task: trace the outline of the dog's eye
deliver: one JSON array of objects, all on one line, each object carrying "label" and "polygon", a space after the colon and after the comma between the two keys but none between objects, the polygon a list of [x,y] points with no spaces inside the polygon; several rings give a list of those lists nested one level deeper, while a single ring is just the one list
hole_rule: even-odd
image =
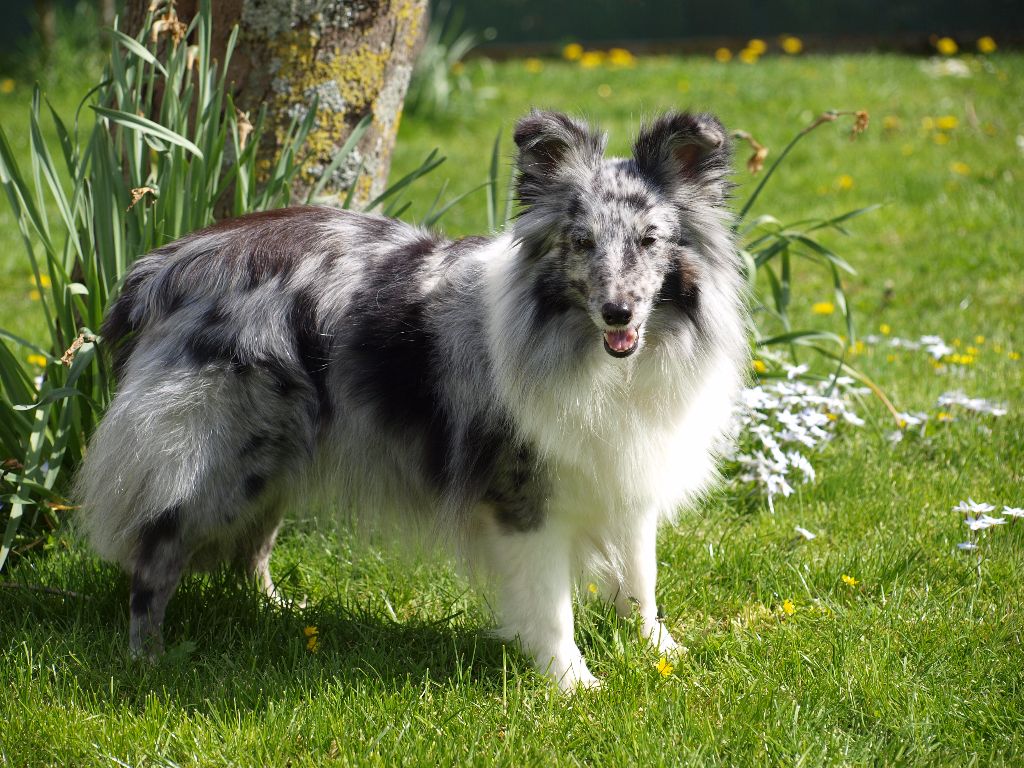
[{"label": "dog's eye", "polygon": [[579,236],[574,236],[572,239],[572,245],[576,250],[585,251],[590,251],[595,247],[595,243],[593,239],[589,237]]},{"label": "dog's eye", "polygon": [[649,248],[655,245],[658,239],[652,234],[645,234],[640,240],[640,245],[645,248]]}]

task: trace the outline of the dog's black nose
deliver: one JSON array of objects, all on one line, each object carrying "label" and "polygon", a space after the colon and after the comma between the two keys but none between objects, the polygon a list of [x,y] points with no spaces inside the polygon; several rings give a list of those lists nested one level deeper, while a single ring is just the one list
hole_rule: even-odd
[{"label": "dog's black nose", "polygon": [[630,305],[623,303],[606,302],[602,308],[602,316],[606,323],[610,325],[624,326],[628,324],[632,317],[632,309]]}]

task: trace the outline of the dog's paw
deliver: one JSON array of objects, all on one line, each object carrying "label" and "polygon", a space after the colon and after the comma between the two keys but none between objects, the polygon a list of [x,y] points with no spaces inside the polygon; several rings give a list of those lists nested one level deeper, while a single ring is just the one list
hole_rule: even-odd
[{"label": "dog's paw", "polygon": [[571,670],[559,678],[558,683],[559,690],[563,693],[568,694],[572,694],[587,691],[595,691],[599,690],[603,687],[603,683],[600,679],[596,677],[585,667],[580,671]]},{"label": "dog's paw", "polygon": [[679,645],[661,621],[656,621],[652,627],[645,633],[648,641],[652,647],[659,653],[666,656],[676,654],[680,649]]}]

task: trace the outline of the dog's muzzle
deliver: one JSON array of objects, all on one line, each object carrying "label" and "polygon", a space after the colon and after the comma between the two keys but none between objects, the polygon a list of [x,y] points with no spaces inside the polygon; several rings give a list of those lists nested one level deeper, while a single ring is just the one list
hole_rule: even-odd
[{"label": "dog's muzzle", "polygon": [[609,329],[604,332],[603,337],[605,350],[614,357],[623,358],[630,356],[638,349],[640,335],[637,328],[628,327],[621,329]]}]

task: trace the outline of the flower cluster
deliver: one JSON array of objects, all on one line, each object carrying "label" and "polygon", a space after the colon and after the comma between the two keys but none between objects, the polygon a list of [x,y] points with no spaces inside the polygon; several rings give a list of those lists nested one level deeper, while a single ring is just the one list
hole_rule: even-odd
[{"label": "flower cluster", "polygon": [[836,379],[834,392],[832,381],[811,382],[796,380],[808,370],[803,366],[785,366],[788,380],[748,387],[743,393],[735,424],[739,437],[739,446],[730,458],[740,466],[738,481],[755,484],[766,492],[770,509],[774,511],[774,496],[781,495],[787,497],[794,492],[793,484],[813,480],[816,472],[805,452],[817,449],[834,437],[836,425],[842,422],[860,426],[865,422],[849,407],[848,396],[861,391],[853,387],[853,380],[847,377]]},{"label": "flower cluster", "polygon": [[1002,511],[996,516],[989,514],[997,509],[994,505],[983,502],[976,502],[970,497],[965,501],[961,500],[958,505],[952,507],[952,511],[964,514],[964,523],[968,528],[971,535],[969,540],[958,544],[957,548],[962,551],[970,551],[978,549],[978,544],[974,539],[974,533],[986,531],[987,529],[1004,525],[1011,519],[1019,519],[1024,518],[1024,508],[1004,505]]},{"label": "flower cluster", "polygon": [[568,61],[577,62],[582,69],[594,69],[606,65],[613,69],[633,68],[636,64],[636,58],[629,50],[622,48],[612,48],[607,51],[599,50],[587,50],[578,43],[571,43],[562,48],[562,57]]}]

